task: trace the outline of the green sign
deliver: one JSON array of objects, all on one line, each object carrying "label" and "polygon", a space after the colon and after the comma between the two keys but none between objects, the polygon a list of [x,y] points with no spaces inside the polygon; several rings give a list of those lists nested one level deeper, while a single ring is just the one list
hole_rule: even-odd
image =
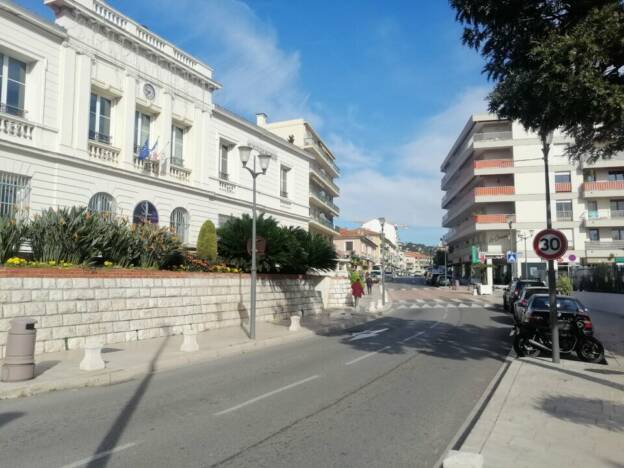
[{"label": "green sign", "polygon": [[624,263],[624,257],[615,257],[614,261],[616,262],[614,263]]},{"label": "green sign", "polygon": [[472,264],[479,264],[480,262],[478,248],[478,246],[471,246],[471,260]]}]

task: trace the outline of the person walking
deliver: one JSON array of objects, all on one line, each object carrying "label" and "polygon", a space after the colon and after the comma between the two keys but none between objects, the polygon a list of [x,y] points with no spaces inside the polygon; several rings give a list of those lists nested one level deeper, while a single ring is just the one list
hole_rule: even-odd
[{"label": "person walking", "polygon": [[356,281],[352,282],[351,286],[353,298],[354,298],[354,307],[357,309],[359,303],[359,299],[363,296],[364,292],[363,287],[361,282],[358,277]]},{"label": "person walking", "polygon": [[367,294],[370,295],[372,294],[373,282],[373,280],[369,273],[366,273],[366,278]]}]

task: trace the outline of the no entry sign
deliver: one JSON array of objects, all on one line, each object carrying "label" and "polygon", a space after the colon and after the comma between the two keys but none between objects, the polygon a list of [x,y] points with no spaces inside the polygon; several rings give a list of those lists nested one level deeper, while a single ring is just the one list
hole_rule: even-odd
[{"label": "no entry sign", "polygon": [[555,260],[563,256],[567,250],[568,246],[567,238],[561,231],[553,229],[545,229],[536,234],[533,241],[533,248],[537,255],[542,258],[548,260]]}]

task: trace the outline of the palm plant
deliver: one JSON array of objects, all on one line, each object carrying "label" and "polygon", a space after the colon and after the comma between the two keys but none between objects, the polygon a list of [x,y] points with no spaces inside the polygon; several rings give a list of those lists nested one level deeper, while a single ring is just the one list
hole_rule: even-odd
[{"label": "palm plant", "polygon": [[4,263],[4,262],[18,253],[25,236],[25,226],[22,222],[6,217],[0,217],[0,263]]}]

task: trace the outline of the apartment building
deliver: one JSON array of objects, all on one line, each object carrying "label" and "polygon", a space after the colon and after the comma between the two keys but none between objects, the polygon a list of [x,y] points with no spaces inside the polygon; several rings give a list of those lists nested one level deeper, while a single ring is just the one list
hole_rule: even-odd
[{"label": "apartment building", "polygon": [[[443,192],[442,206],[446,211],[442,223],[448,230],[445,239],[449,249],[449,262],[454,265],[456,275],[469,276],[473,246],[477,249],[481,261],[493,265],[492,271],[495,282],[505,282],[512,276],[539,276],[544,274],[546,266],[534,253],[532,247],[533,234],[546,227],[545,185],[541,143],[536,135],[528,132],[519,123],[500,120],[491,114],[471,116],[441,166],[443,174],[441,185]],[[597,223],[609,208],[608,195],[615,194],[618,190],[607,192],[610,182],[601,182],[608,178],[606,168],[596,169],[570,164],[564,153],[568,140],[563,134],[555,133],[549,157],[553,221],[553,227],[564,232],[569,242],[569,251],[557,263],[559,268],[567,268],[583,262],[604,261],[609,257],[594,254],[596,242],[606,246],[600,235],[609,236],[597,226],[591,232],[588,225],[589,198],[607,194],[607,199],[593,205],[593,218]],[[514,265],[506,262],[506,251],[518,252],[518,262]],[[610,161],[608,165],[617,166],[618,162]],[[585,181],[590,175],[595,182]],[[594,242],[588,236],[595,236]]]},{"label": "apartment building", "polygon": [[338,257],[342,259],[348,259],[352,261],[356,260],[363,269],[371,270],[374,265],[379,264],[380,259],[379,254],[379,245],[380,241],[377,233],[361,228],[354,229],[341,229],[339,235],[333,238],[334,244]]},{"label": "apartment building", "polygon": [[421,252],[413,252],[409,251],[404,253],[405,261],[405,270],[407,274],[412,275],[419,275],[424,274],[426,267],[431,266],[432,262],[432,257],[428,255]]},{"label": "apartment building", "polygon": [[[383,241],[384,265],[387,271],[395,272],[402,269],[401,253],[397,227],[390,223],[384,223],[383,228]],[[369,236],[374,236],[378,247],[377,255],[381,259],[382,251],[382,243],[381,238],[382,226],[378,218],[374,218],[362,224],[362,228],[370,232]]]},{"label": "apartment building", "polygon": [[258,209],[284,224],[308,228],[309,215],[309,169],[314,160],[310,153],[213,103],[213,94],[222,87],[213,77],[213,69],[100,0],[44,0],[56,16],[54,24],[10,3],[0,2],[0,184],[0,215],[34,214],[50,207],[84,205],[95,211],[111,212],[137,222],[148,222],[173,228],[186,243],[194,245],[201,224],[208,218],[218,225],[229,217],[251,212],[252,179],[240,164],[237,146],[248,145],[273,156],[266,175],[258,177]]},{"label": "apartment building", "polygon": [[310,124],[302,119],[297,119],[285,121],[269,122],[266,114],[258,113],[256,124],[308,152],[313,159],[309,167],[309,195],[310,215],[309,230],[325,237],[331,241],[338,233],[334,225],[334,218],[341,212],[335,202],[340,193],[339,187],[336,182],[340,174],[334,155]]}]

